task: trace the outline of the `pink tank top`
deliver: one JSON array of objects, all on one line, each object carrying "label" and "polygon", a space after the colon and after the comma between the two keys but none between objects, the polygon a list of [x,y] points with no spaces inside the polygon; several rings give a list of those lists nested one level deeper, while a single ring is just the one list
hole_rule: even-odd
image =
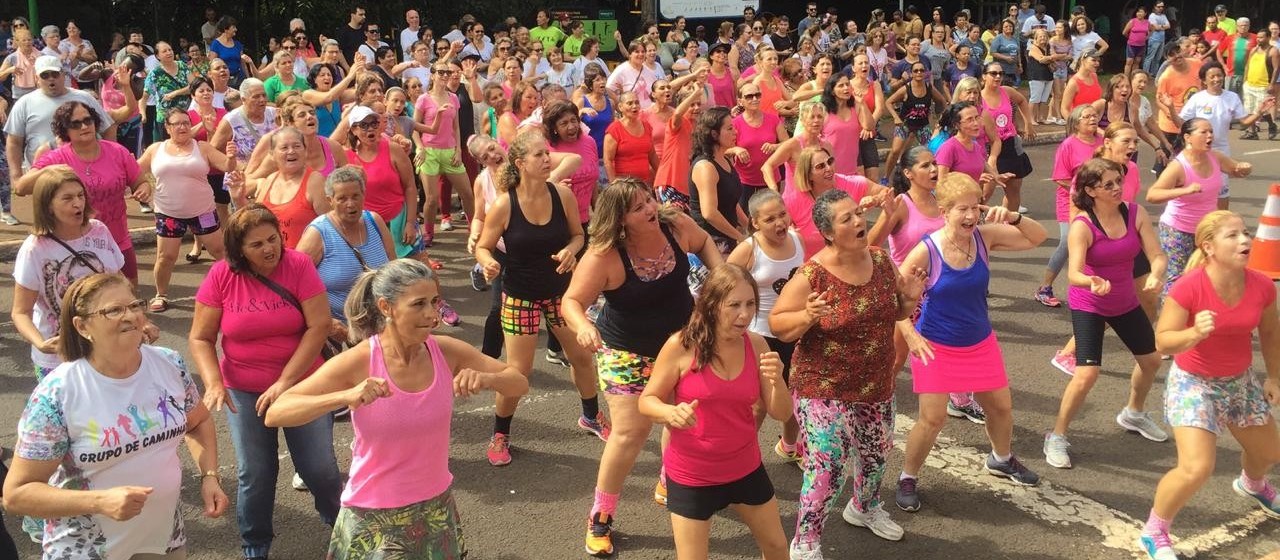
[{"label": "pink tank top", "polygon": [[[1000,93],[1000,104],[996,107],[990,106],[986,101],[985,96],[979,95],[981,100],[984,113],[991,115],[997,129],[998,135],[1002,141],[1011,138],[1017,134],[1016,126],[1014,122],[1013,112],[1009,96],[1002,86],[999,91]],[[986,139],[985,134],[980,137]]]},{"label": "pink tank top", "polygon": [[674,393],[674,403],[699,401],[695,410],[696,424],[690,429],[671,429],[670,443],[663,455],[663,463],[668,477],[682,485],[691,486],[708,486],[724,484],[740,480],[762,465],[752,406],[760,399],[761,389],[756,355],[748,335],[744,335],[745,356],[742,370],[731,380],[720,378],[709,365],[687,371],[678,381]]},{"label": "pink tank top", "polygon": [[171,141],[166,141],[157,146],[152,162],[151,168],[157,180],[153,203],[156,212],[172,218],[194,218],[212,212],[215,208],[213,193],[209,187],[207,177],[211,167],[200,150],[198,142],[192,139],[188,148],[192,152],[184,156],[174,156],[167,153],[166,148]]},{"label": "pink tank top", "polygon": [[727,67],[722,77],[715,76],[714,72],[708,72],[707,82],[711,86],[713,95],[713,102],[712,106],[717,106],[733,108],[736,104],[736,93],[733,78]]},{"label": "pink tank top", "polygon": [[379,141],[377,152],[373,161],[363,161],[354,150],[347,150],[349,163],[364,169],[366,174],[366,193],[365,208],[380,215],[388,224],[404,210],[405,201],[404,192],[399,175],[395,169],[391,159],[389,141],[383,136]]},{"label": "pink tank top", "polygon": [[644,110],[640,113],[643,118],[650,126],[653,132],[652,134],[655,152],[660,162],[663,156],[664,145],[668,127],[668,120],[659,115],[653,111],[649,109]]},{"label": "pink tank top", "polygon": [[1176,161],[1182,165],[1185,177],[1184,185],[1199,183],[1202,190],[1198,193],[1186,195],[1170,200],[1160,218],[1160,223],[1182,232],[1190,234],[1194,233],[1199,222],[1204,216],[1216,209],[1218,196],[1223,185],[1223,181],[1219,163],[1211,153],[1208,157],[1211,172],[1206,176],[1198,176],[1188,159],[1185,151],[1176,156]]},{"label": "pink tank top", "polygon": [[762,146],[767,143],[780,143],[783,139],[779,139],[777,135],[777,126],[780,122],[779,117],[762,112],[760,127],[754,127],[749,124],[743,115],[736,116],[732,121],[737,134],[737,145],[747,150],[749,157],[749,162],[745,164],[735,161],[734,165],[737,171],[742,184],[756,187],[765,186],[761,165],[770,157],[763,152]]},{"label": "pink tank top", "polygon": [[848,175],[857,173],[861,127],[856,112],[851,112],[850,117],[847,121],[840,118],[837,113],[829,113],[823,129],[823,137],[832,144],[835,169],[835,173]]},{"label": "pink tank top", "polygon": [[923,214],[915,204],[909,193],[898,194],[897,200],[907,209],[907,217],[905,222],[899,225],[898,230],[890,233],[888,239],[891,259],[895,266],[900,266],[913,248],[926,236],[942,228],[945,222],[944,217],[940,214],[936,217],[930,217]]},{"label": "pink tank top", "polygon": [[323,137],[316,137],[323,153],[325,162],[324,167],[319,170],[322,176],[327,178],[335,168],[335,160],[327,138]]},{"label": "pink tank top", "polygon": [[285,248],[296,249],[299,240],[308,224],[317,217],[313,205],[307,200],[306,185],[314,170],[306,168],[302,177],[301,182],[293,197],[286,202],[277,204],[270,201],[270,192],[280,177],[278,171],[257,199],[279,220]]},{"label": "pink tank top", "polygon": [[451,370],[434,337],[428,337],[425,344],[431,358],[434,378],[426,389],[413,393],[406,392],[396,386],[388,374],[379,337],[375,335],[370,340],[369,378],[386,379],[391,396],[379,399],[351,413],[354,438],[349,479],[341,498],[342,506],[380,509],[397,508],[435,498],[447,490],[453,479],[448,463],[449,439],[453,403]]}]

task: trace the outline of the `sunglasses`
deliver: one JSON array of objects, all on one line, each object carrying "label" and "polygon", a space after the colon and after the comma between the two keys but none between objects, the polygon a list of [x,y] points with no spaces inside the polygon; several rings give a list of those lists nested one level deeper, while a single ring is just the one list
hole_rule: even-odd
[{"label": "sunglasses", "polygon": [[61,76],[62,73],[59,71],[47,71],[40,74],[39,73],[39,77],[43,79],[55,79]]},{"label": "sunglasses", "polygon": [[96,121],[91,117],[87,117],[79,120],[70,120],[68,123],[68,128],[72,130],[78,130],[87,127],[96,127]]},{"label": "sunglasses", "polygon": [[449,49],[449,46],[445,45],[441,45],[443,46],[439,46],[435,47],[435,50],[440,51]]},{"label": "sunglasses", "polygon": [[379,120],[365,120],[357,123],[352,126],[365,130],[376,129],[379,125]]},{"label": "sunglasses", "polygon": [[380,33],[380,29],[369,29],[365,31],[367,32],[365,33],[371,33],[373,34]]},{"label": "sunglasses", "polygon": [[984,75],[995,77],[1002,77],[1006,74],[1002,71],[987,71]]},{"label": "sunglasses", "polygon": [[761,92],[756,92],[754,93],[743,94],[742,97],[747,100],[759,100],[763,97]]},{"label": "sunglasses", "polygon": [[436,69],[432,71],[434,74],[444,76],[452,76],[455,72],[450,69]]}]

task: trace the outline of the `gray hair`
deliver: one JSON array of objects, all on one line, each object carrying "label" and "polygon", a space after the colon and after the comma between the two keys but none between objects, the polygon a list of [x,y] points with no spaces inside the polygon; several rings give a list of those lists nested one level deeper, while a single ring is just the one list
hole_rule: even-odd
[{"label": "gray hair", "polygon": [[252,88],[257,87],[265,90],[265,86],[263,81],[256,78],[249,77],[243,80],[238,89],[242,97],[248,97]]},{"label": "gray hair", "polygon": [[748,216],[753,219],[757,217],[762,207],[774,201],[782,202],[782,197],[775,191],[771,189],[760,189],[749,198],[748,205]]},{"label": "gray hair", "polygon": [[328,39],[322,44],[322,49],[326,47],[333,46],[340,48],[340,43],[335,39]]},{"label": "gray hair", "polygon": [[292,126],[285,126],[271,133],[269,137],[269,148],[274,149],[276,148],[277,138],[283,135],[292,135],[305,145],[305,138],[302,132],[298,129]]},{"label": "gray hair", "polygon": [[353,183],[357,185],[362,193],[365,191],[366,185],[365,177],[362,169],[351,165],[347,165],[336,169],[331,172],[326,179],[324,185],[324,192],[327,197],[332,197],[338,185]]},{"label": "gray hair", "polygon": [[828,235],[832,233],[834,218],[832,207],[837,203],[844,200],[852,200],[847,192],[837,189],[831,189],[821,195],[816,199],[812,209],[812,221],[822,234],[825,245],[831,245],[831,241]]},{"label": "gray hair", "polygon": [[305,30],[306,26],[304,20],[300,18],[293,18],[289,24],[290,33],[300,30]]},{"label": "gray hair", "polygon": [[377,307],[378,300],[385,300],[394,304],[409,287],[420,281],[434,279],[434,272],[425,264],[414,259],[399,258],[375,270],[365,272],[359,276],[345,300],[344,309],[348,324],[348,337],[351,342],[358,342],[385,330],[386,318]]},{"label": "gray hair", "polygon": [[42,38],[54,35],[61,37],[60,33],[60,29],[55,25],[45,25],[41,30],[40,35]]}]

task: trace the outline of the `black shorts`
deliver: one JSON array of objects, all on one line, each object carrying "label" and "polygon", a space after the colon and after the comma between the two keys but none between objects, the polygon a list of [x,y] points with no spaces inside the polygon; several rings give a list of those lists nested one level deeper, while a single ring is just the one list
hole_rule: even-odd
[{"label": "black shorts", "polygon": [[207,176],[209,184],[213,193],[216,204],[225,205],[230,204],[231,200],[229,192],[224,185],[225,174],[212,174]]},{"label": "black shorts", "polygon": [[872,168],[877,167],[881,164],[878,145],[874,137],[869,139],[860,139],[859,146],[858,164],[866,168]]},{"label": "black shorts", "polygon": [[996,162],[997,171],[1001,173],[1013,173],[1015,177],[1020,179],[1030,175],[1033,169],[1030,159],[1024,150],[1021,154],[1017,153],[1016,146],[1016,137],[1011,137],[1002,141],[1002,146],[1001,153]]},{"label": "black shorts", "polygon": [[774,488],[762,463],[758,468],[737,481],[719,485],[707,486],[685,486],[668,477],[667,482],[667,508],[670,513],[686,518],[705,521],[709,519],[717,512],[733,504],[742,504],[752,506],[764,505],[774,498]]},{"label": "black shorts", "polygon": [[1133,267],[1132,277],[1136,279],[1151,273],[1151,267],[1150,262],[1146,256],[1145,253],[1140,251],[1135,259]]},{"label": "black shorts", "polygon": [[1095,313],[1073,309],[1071,311],[1073,331],[1076,341],[1076,364],[1086,366],[1101,366],[1103,339],[1105,331],[1104,325],[1110,325],[1133,355],[1138,357],[1156,352],[1153,327],[1141,305],[1127,312],[1116,317],[1106,317]]},{"label": "black shorts", "polygon": [[777,352],[783,364],[782,377],[789,385],[789,376],[792,358],[795,346],[795,342],[787,343],[773,337],[764,337],[766,342],[770,349],[770,351]]}]

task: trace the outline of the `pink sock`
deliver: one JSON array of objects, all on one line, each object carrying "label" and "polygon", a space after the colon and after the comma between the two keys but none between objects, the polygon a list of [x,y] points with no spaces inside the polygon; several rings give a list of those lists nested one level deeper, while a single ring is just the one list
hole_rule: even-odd
[{"label": "pink sock", "polygon": [[594,501],[590,516],[594,518],[597,513],[603,513],[609,517],[613,517],[616,510],[619,499],[619,494],[612,494],[596,489],[594,495]]},{"label": "pink sock", "polygon": [[1153,509],[1152,509],[1143,531],[1146,534],[1155,535],[1168,533],[1169,529],[1170,521],[1162,518],[1157,515]]},{"label": "pink sock", "polygon": [[[1244,488],[1251,493],[1260,494],[1269,499],[1274,499],[1275,492],[1267,483],[1265,478],[1256,480],[1252,479],[1242,470],[1240,479]],[[1265,496],[1270,489],[1271,496]]]}]

